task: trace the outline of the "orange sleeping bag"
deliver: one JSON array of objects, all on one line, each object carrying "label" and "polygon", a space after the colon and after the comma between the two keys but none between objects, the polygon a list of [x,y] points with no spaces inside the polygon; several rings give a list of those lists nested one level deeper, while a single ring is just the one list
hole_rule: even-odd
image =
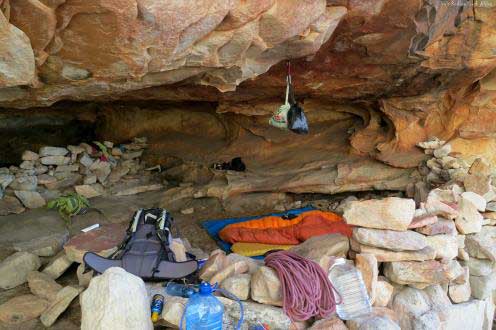
[{"label": "orange sleeping bag", "polygon": [[219,235],[221,239],[232,244],[239,242],[287,245],[291,245],[298,244],[314,236],[317,236],[334,233],[339,233],[346,236],[351,237],[352,233],[351,227],[344,222],[343,218],[333,213],[314,210],[302,213],[293,219],[285,219],[275,216],[270,216],[258,219],[232,224],[227,226],[220,231]]}]

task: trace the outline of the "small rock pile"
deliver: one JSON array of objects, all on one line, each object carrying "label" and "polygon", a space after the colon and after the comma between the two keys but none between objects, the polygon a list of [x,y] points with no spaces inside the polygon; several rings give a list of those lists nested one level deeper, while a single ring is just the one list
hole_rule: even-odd
[{"label": "small rock pile", "polygon": [[419,168],[422,174],[426,177],[426,182],[434,184],[441,184],[449,181],[452,179],[463,178],[467,173],[470,165],[462,159],[449,155],[452,151],[451,145],[435,137],[427,141],[418,143],[417,145],[424,150],[425,154],[434,156],[431,159],[427,160],[425,164],[421,164]]},{"label": "small rock pile", "polygon": [[424,150],[425,154],[433,156],[419,165],[418,170],[423,180],[408,185],[406,190],[408,197],[414,198],[419,206],[419,202],[425,202],[429,191],[435,188],[450,182],[455,182],[464,187],[468,191],[472,191],[490,200],[496,197],[496,188],[491,184],[493,183],[491,169],[488,163],[479,157],[471,164],[454,153],[450,144],[435,137],[428,141],[419,143],[418,146]]},{"label": "small rock pile", "polygon": [[163,188],[159,180],[153,177],[150,171],[145,171],[145,166],[141,159],[142,154],[147,145],[146,138],[135,138],[132,143],[115,146],[111,141],[105,141],[100,149],[84,142],[77,146],[58,147],[48,146],[43,147],[36,153],[28,150],[23,153],[22,158],[23,162],[18,166],[12,166],[8,168],[0,168],[0,215],[23,212],[27,208],[33,209],[44,206],[48,201],[70,192],[75,192],[87,198],[105,195],[129,195]]},{"label": "small rock pile", "polygon": [[48,271],[39,272],[38,270],[42,264],[39,256],[29,252],[22,251],[17,252],[3,260],[0,266],[0,288],[5,290],[13,288],[27,282],[31,293],[18,296],[12,298],[0,306],[0,321],[6,324],[14,325],[35,319],[39,317],[44,326],[49,327],[54,324],[57,319],[67,308],[72,301],[83,291],[83,287],[77,286],[67,286],[63,287],[54,281],[58,276]]}]

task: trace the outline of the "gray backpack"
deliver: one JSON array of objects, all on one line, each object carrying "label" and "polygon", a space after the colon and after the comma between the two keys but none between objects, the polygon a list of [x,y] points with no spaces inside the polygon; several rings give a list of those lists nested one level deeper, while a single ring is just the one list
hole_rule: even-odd
[{"label": "gray backpack", "polygon": [[176,262],[174,254],[169,247],[172,237],[171,232],[172,220],[169,214],[165,209],[155,208],[151,209],[140,209],[135,213],[127,231],[126,236],[116,252],[108,258],[102,257],[92,252],[86,252],[83,258],[85,266],[99,273],[103,273],[107,269],[111,267],[120,267],[124,269],[128,272],[147,280],[157,280],[176,279],[183,278],[195,272],[198,268],[198,264],[193,255],[188,254],[190,260],[182,262]]}]

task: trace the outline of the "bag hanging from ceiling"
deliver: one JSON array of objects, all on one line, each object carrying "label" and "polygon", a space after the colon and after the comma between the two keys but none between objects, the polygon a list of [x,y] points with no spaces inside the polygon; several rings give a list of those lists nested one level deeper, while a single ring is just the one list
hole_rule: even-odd
[{"label": "bag hanging from ceiling", "polygon": [[283,129],[288,129],[297,134],[308,134],[309,130],[307,120],[303,110],[296,101],[294,95],[294,90],[291,79],[290,63],[288,60],[287,65],[287,72],[286,83],[287,81],[285,103],[278,109],[269,120],[270,125]]}]

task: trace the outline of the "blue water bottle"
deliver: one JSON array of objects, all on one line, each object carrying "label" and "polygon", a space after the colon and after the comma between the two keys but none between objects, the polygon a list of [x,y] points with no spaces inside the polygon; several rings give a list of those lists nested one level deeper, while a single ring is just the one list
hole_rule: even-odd
[{"label": "blue water bottle", "polygon": [[200,284],[199,292],[194,294],[189,298],[185,308],[185,316],[186,330],[222,330],[224,307],[222,303],[213,295],[213,287],[208,283],[204,282]]},{"label": "blue water bottle", "polygon": [[195,290],[191,287],[183,284],[171,282],[167,283],[166,288],[165,290],[167,294],[173,296],[177,296],[187,298],[191,297],[195,292]]}]

